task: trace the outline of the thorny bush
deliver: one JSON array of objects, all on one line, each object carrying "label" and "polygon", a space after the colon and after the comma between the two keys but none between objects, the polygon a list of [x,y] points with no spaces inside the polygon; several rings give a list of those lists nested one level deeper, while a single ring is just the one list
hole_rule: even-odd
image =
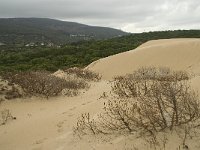
[{"label": "thorny bush", "polygon": [[[186,72],[180,71],[172,71],[167,68],[141,68],[130,75],[118,77],[115,78],[112,85],[112,91],[113,95],[105,104],[104,109],[104,113],[101,113],[96,121],[93,120],[91,125],[95,125],[95,134],[98,133],[129,132],[129,133],[136,132],[143,134],[149,133],[151,135],[157,132],[160,132],[166,129],[173,130],[176,126],[180,126],[188,123],[196,121],[200,116],[200,109],[197,95],[188,82],[188,80],[190,77]],[[82,126],[79,123],[78,129],[83,130],[84,127],[89,129],[92,127],[86,125]],[[81,121],[86,124],[91,122],[86,120],[83,116]]]}]

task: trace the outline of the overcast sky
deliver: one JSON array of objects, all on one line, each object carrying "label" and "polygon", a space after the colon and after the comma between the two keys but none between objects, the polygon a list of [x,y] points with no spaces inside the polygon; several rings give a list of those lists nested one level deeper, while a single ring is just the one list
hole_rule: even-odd
[{"label": "overcast sky", "polygon": [[0,17],[45,17],[77,22],[92,25],[112,27],[126,31],[135,33],[139,32],[160,30],[191,29],[200,29],[200,0],[0,0]]}]

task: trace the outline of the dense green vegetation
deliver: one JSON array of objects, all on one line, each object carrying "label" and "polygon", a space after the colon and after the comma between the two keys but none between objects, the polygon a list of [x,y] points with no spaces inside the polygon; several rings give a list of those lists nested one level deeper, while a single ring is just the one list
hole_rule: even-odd
[{"label": "dense green vegetation", "polygon": [[30,70],[43,70],[54,71],[60,68],[79,67],[83,67],[98,59],[129,50],[133,49],[137,47],[143,43],[150,40],[162,39],[171,38],[200,38],[200,30],[193,30],[183,31],[179,30],[177,31],[173,31],[153,32],[137,34],[106,40],[98,41],[86,41],[64,45],[59,48],[47,47],[26,47],[0,46],[0,70],[23,70],[21,71]]}]

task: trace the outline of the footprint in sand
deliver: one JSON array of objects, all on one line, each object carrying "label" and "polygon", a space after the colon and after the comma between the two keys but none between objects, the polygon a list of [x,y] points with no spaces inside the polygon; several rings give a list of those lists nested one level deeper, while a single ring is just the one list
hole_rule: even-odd
[{"label": "footprint in sand", "polygon": [[73,114],[68,112],[64,112],[61,114],[65,114],[68,113],[68,115],[66,116],[71,117],[75,115]]},{"label": "footprint in sand", "polygon": [[88,101],[90,102],[82,103],[82,105],[85,105],[91,103],[93,101]]},{"label": "footprint in sand", "polygon": [[64,121],[60,121],[57,125],[58,129],[57,128],[57,132],[62,132],[64,130],[63,127]]},{"label": "footprint in sand", "polygon": [[47,141],[47,138],[42,138],[44,139],[37,140],[33,143],[35,144],[39,145],[37,144],[42,144],[46,139]]},{"label": "footprint in sand", "polygon": [[32,117],[32,114],[28,113],[27,115],[28,117]]},{"label": "footprint in sand", "polygon": [[61,114],[64,114],[68,113],[68,112],[73,110],[77,108],[75,107],[73,107],[68,110],[70,111],[66,111]]},{"label": "footprint in sand", "polygon": [[89,101],[89,102],[86,103],[88,104],[93,103],[91,102],[93,101]]},{"label": "footprint in sand", "polygon": [[69,109],[71,111],[77,108],[75,107],[73,107]]},{"label": "footprint in sand", "polygon": [[68,117],[73,117],[75,115],[73,114],[68,114]]}]

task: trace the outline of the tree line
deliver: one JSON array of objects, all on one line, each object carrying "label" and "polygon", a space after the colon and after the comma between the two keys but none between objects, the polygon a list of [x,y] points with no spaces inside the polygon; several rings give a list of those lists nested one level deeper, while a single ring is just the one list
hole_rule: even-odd
[{"label": "tree line", "polygon": [[134,49],[140,45],[150,40],[162,39],[179,38],[200,38],[200,30],[177,30],[175,31],[165,31],[153,32],[134,34],[129,35],[106,40],[101,40],[81,41],[69,44],[63,45],[60,47],[52,47],[38,46],[32,47],[18,46],[8,45],[0,46],[0,71],[12,71],[16,70],[19,71],[36,70],[40,70],[55,71],[59,69],[74,67],[84,67],[94,61],[105,57],[123,52]]}]

